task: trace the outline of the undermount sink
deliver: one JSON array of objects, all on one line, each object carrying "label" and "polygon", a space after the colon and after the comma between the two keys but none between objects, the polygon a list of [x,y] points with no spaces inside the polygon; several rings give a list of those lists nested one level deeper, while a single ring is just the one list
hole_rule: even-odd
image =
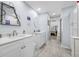
[{"label": "undermount sink", "polygon": [[5,37],[0,39],[0,45],[10,42],[22,39],[23,38],[31,37],[33,35],[31,34],[20,34],[22,35],[18,35],[9,37]]},{"label": "undermount sink", "polygon": [[44,31],[39,31],[41,32],[33,32],[36,33],[44,33]]}]

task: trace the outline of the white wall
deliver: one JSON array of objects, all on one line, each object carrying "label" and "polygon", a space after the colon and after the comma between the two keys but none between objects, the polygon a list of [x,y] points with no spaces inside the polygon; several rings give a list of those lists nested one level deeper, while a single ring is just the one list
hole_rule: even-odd
[{"label": "white wall", "polygon": [[71,36],[71,32],[70,27],[71,29],[70,21],[70,17],[72,12],[74,8],[75,7],[66,7],[68,8],[64,8],[62,11],[62,15],[61,13],[62,17],[62,38],[61,43],[62,47],[69,48],[70,50],[70,44]]},{"label": "white wall", "polygon": [[[14,4],[11,4],[15,7],[16,11],[17,14],[21,23],[21,26],[10,26],[4,25],[0,25],[0,35],[1,33],[3,34],[7,33],[5,34],[10,33],[14,30],[17,30],[18,33],[22,33],[23,29],[26,30],[26,33],[32,33],[34,30],[34,26],[33,22],[36,17],[37,17],[37,13],[25,4],[23,2],[17,1],[19,2],[10,2]],[[27,21],[27,16],[30,16],[31,17],[31,21]],[[4,2],[7,3],[9,2]]]},{"label": "white wall", "polygon": [[39,24],[40,26],[39,27],[41,31],[46,31],[47,30],[48,22],[48,14],[43,14],[39,15]]},{"label": "white wall", "polygon": [[71,33],[72,35],[70,36],[78,36],[78,28],[77,24],[78,26],[77,15],[78,17],[77,12],[77,7],[76,5],[72,13],[70,18],[71,20]]},{"label": "white wall", "polygon": [[46,34],[46,40],[50,39],[49,38],[49,32],[48,19],[49,15],[47,14],[40,14],[38,18],[38,28],[39,28],[41,32],[45,32]]}]

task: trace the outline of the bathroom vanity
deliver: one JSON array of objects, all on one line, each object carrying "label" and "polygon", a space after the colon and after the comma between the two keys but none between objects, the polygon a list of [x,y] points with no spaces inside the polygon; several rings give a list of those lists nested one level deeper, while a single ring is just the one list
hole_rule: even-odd
[{"label": "bathroom vanity", "polygon": [[35,56],[39,54],[38,51],[40,48],[40,47],[44,46],[42,45],[46,43],[46,39],[45,41],[46,37],[45,32],[36,32],[32,34],[25,34],[19,35],[12,37],[6,37],[0,38],[0,56],[3,57],[30,57]]},{"label": "bathroom vanity", "polygon": [[12,38],[14,37],[8,38],[9,37],[1,38],[0,41],[0,56],[5,57],[9,57],[7,56],[12,57],[22,57],[26,56],[27,57],[34,56],[35,45],[36,45],[33,41],[32,35],[30,34],[24,34],[26,35],[22,35]]}]

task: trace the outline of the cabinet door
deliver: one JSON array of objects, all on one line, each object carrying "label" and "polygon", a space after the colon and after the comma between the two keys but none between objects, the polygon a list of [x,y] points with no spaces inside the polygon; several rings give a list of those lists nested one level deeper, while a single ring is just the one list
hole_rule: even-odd
[{"label": "cabinet door", "polygon": [[0,46],[0,56],[5,57],[19,57],[20,55],[19,45],[18,42],[12,42],[14,43],[5,44],[7,45]]},{"label": "cabinet door", "polygon": [[79,57],[79,40],[77,39],[75,39],[75,46],[74,50],[75,56]]},{"label": "cabinet door", "polygon": [[37,40],[35,40],[37,44],[37,48],[39,48],[46,42],[45,38],[46,40],[46,36],[42,33],[41,34],[37,34],[35,39]]},{"label": "cabinet door", "polygon": [[26,38],[20,41],[22,42],[20,42],[21,44],[20,50],[21,48],[20,52],[21,50],[21,56],[24,57],[30,57],[34,56],[35,47],[35,43],[30,39],[32,38]]},{"label": "cabinet door", "polygon": [[21,47],[21,53],[22,55],[20,56],[26,57],[30,57],[34,56],[34,46],[32,45],[25,45]]}]

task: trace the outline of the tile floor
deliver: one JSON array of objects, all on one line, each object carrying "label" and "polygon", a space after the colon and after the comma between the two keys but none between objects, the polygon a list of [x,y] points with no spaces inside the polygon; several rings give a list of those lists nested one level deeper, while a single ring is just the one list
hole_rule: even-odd
[{"label": "tile floor", "polygon": [[71,51],[68,49],[66,49],[61,47],[59,42],[57,41],[56,37],[54,38],[55,37],[51,37],[51,38],[44,47],[40,49],[40,51],[38,55],[38,57],[70,57],[71,55]]}]

